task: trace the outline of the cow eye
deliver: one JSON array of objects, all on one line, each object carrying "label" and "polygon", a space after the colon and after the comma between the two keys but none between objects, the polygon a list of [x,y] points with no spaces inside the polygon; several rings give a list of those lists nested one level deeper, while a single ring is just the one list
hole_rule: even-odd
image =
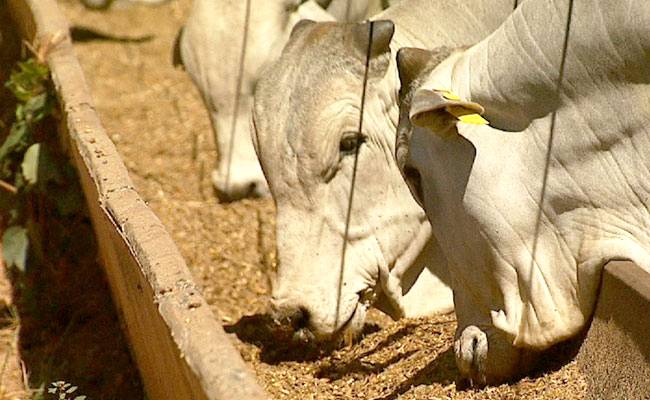
[{"label": "cow eye", "polygon": [[340,141],[339,150],[344,155],[354,154],[359,146],[365,141],[364,137],[360,135],[356,132],[347,132],[343,134],[343,135]]}]

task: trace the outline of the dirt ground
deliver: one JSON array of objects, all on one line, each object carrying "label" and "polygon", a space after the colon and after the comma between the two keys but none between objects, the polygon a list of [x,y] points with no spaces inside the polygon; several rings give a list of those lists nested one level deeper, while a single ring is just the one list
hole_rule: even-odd
[{"label": "dirt ground", "polygon": [[455,325],[454,316],[393,322],[376,312],[372,312],[364,337],[359,343],[328,354],[300,349],[288,351],[269,341],[263,324],[269,285],[267,276],[275,261],[273,250],[274,208],[271,200],[247,200],[220,205],[212,191],[209,175],[216,157],[208,118],[196,90],[185,73],[171,67],[171,48],[176,33],[188,11],[190,0],[174,0],[161,7],[130,6],[122,2],[106,13],[86,11],[76,0],[60,0],[61,7],[75,26],[118,37],[143,40],[88,40],[87,34],[75,45],[102,120],[123,158],[140,193],[161,219],[179,246],[216,317],[222,321],[232,340],[272,396],[279,399],[418,399],[441,398],[468,399],[582,399],[585,394],[585,381],[573,362],[558,366],[547,364],[547,370],[512,384],[478,390],[464,390],[455,386],[458,376],[451,347]]}]

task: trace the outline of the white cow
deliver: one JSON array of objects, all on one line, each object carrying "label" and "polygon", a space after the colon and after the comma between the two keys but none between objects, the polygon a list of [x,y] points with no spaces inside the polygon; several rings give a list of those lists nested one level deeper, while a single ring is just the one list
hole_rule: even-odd
[{"label": "white cow", "polygon": [[[401,177],[393,156],[398,110],[397,104],[398,78],[393,55],[403,45],[458,45],[475,43],[497,28],[512,10],[512,1],[477,0],[401,1],[377,17],[394,21],[396,30],[393,38],[393,23],[386,21],[376,21],[362,137],[357,138],[359,115],[369,24],[317,23],[306,21],[296,26],[280,58],[262,73],[257,88],[253,113],[254,143],[277,207],[277,246],[279,261],[277,277],[272,283],[272,304],[278,316],[286,316],[302,336],[323,340],[338,336],[342,331],[357,333],[362,328],[371,291],[379,296],[376,306],[394,317],[424,315],[448,312],[453,308],[451,292],[447,286],[446,263],[430,233],[430,227],[422,210],[413,200]],[[358,170],[344,268],[341,272],[341,259],[354,158],[358,146]]]},{"label": "white cow", "polygon": [[[403,50],[398,56],[404,88],[397,154],[416,195],[420,197],[442,250],[449,261],[458,323],[455,351],[459,370],[478,384],[498,382],[526,371],[537,353],[582,331],[593,312],[602,268],[609,260],[628,259],[650,270],[650,2],[633,0],[574,2],[564,62],[562,57],[570,2],[558,0],[525,1],[495,33],[469,49],[441,58],[438,50],[425,55],[419,50]],[[490,126],[458,122],[459,115],[482,111]],[[556,96],[561,67],[564,68],[561,94]]]},{"label": "white cow", "polygon": [[[362,19],[368,11],[369,0],[309,0],[250,0],[249,19],[246,24],[247,0],[194,0],[187,20],[177,39],[175,51],[175,64],[182,63],[198,89],[209,112],[219,157],[218,167],[212,172],[212,180],[220,199],[230,201],[249,196],[257,197],[267,195],[268,189],[251,143],[249,128],[252,99],[261,68],[279,55],[295,23],[304,18],[322,21]],[[328,13],[320,5],[326,7]]]}]

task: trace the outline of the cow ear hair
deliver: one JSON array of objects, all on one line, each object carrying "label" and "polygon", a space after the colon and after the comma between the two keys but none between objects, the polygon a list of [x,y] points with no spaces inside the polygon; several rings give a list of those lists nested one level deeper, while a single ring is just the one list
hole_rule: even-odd
[{"label": "cow ear hair", "polygon": [[353,30],[353,39],[356,49],[361,53],[363,58],[365,59],[367,53],[370,36],[370,26],[373,25],[372,34],[372,45],[370,51],[370,57],[373,58],[385,54],[390,53],[390,45],[394,32],[395,27],[393,22],[389,20],[379,20],[375,21],[355,24]]},{"label": "cow ear hair", "polygon": [[425,69],[431,57],[431,52],[424,49],[406,47],[408,48],[401,48],[397,54],[397,63],[399,76],[401,84],[401,91],[407,92],[412,84],[421,74]]},{"label": "cow ear hair", "polygon": [[458,121],[464,116],[475,114],[483,114],[484,110],[482,106],[476,103],[445,97],[444,92],[434,90],[422,89],[418,89],[415,93],[412,99],[409,112],[409,119],[413,125],[431,130],[434,134],[445,137],[450,136],[458,132],[455,128]]},{"label": "cow ear hair", "polygon": [[316,23],[317,22],[309,19],[302,19],[295,24],[290,34],[290,38],[294,38],[293,37]]}]

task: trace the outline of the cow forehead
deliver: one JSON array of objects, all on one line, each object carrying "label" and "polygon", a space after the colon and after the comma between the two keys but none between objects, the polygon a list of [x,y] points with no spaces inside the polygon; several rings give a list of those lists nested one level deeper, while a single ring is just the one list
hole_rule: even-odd
[{"label": "cow forehead", "polygon": [[260,141],[271,141],[278,145],[296,134],[307,135],[318,119],[322,111],[346,98],[359,95],[363,76],[363,62],[355,56],[349,46],[340,41],[353,24],[331,23],[317,23],[303,32],[295,33],[285,48],[280,58],[263,72],[257,86],[255,97],[255,117]]},{"label": "cow forehead", "polygon": [[[296,56],[316,57],[327,54],[350,55],[352,54],[349,44],[350,38],[348,37],[352,29],[355,24],[350,23],[330,22],[318,22],[292,33],[286,45],[280,58],[280,61],[285,60],[290,62],[294,61]],[[318,60],[327,63],[332,60]]]},{"label": "cow forehead", "polygon": [[[322,170],[323,164],[328,164],[337,153],[340,132],[357,130],[365,64],[365,58],[352,43],[355,24],[337,23],[313,23],[293,33],[280,58],[263,72],[256,91],[254,116],[257,138],[261,146],[260,159],[270,182],[280,178],[286,181],[298,180],[297,173],[315,174]],[[390,55],[386,54],[371,61],[366,103],[368,111],[384,110],[381,106],[388,100],[381,96],[383,79],[389,64]],[[302,153],[303,157],[297,157],[296,153]],[[371,106],[379,104],[379,108]]]}]

